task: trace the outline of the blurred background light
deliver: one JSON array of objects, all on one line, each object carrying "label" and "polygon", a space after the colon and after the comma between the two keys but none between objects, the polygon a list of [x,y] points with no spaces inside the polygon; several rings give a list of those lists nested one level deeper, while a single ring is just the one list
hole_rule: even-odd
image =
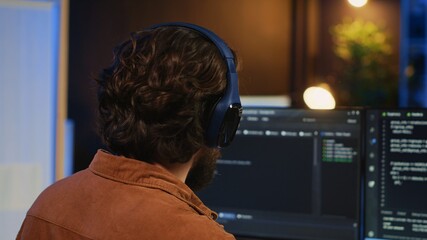
[{"label": "blurred background light", "polygon": [[304,101],[309,108],[312,109],[334,109],[336,105],[336,103],[334,97],[331,92],[327,89],[329,87],[323,86],[313,86],[308,88],[304,91],[303,96]]},{"label": "blurred background light", "polygon": [[367,0],[348,0],[348,1],[352,6],[357,7],[362,7],[369,1]]}]

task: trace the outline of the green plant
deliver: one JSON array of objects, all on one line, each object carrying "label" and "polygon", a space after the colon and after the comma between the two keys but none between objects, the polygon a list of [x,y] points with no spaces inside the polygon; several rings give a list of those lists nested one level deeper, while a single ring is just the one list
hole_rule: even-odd
[{"label": "green plant", "polygon": [[397,83],[397,79],[392,76],[390,57],[392,54],[392,48],[385,30],[372,22],[359,19],[354,20],[347,18],[340,23],[331,28],[331,32],[334,45],[333,50],[335,54],[340,60],[341,65],[339,69],[338,76],[340,86],[339,97],[339,101],[344,105],[384,106],[393,104]]}]

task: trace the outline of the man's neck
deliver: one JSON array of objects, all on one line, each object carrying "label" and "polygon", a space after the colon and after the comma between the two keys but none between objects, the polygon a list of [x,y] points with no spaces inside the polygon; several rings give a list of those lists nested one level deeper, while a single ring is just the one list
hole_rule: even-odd
[{"label": "man's neck", "polygon": [[188,173],[192,167],[193,159],[191,159],[191,160],[185,163],[155,163],[155,165],[159,166],[165,169],[174,175],[180,180],[185,183]]}]

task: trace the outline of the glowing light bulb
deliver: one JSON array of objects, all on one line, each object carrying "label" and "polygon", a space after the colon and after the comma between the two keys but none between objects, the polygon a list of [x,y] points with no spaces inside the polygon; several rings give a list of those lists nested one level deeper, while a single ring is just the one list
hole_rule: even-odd
[{"label": "glowing light bulb", "polygon": [[332,94],[326,89],[322,87],[309,87],[304,91],[303,96],[304,101],[309,108],[312,109],[334,109],[336,104],[335,100]]},{"label": "glowing light bulb", "polygon": [[348,1],[352,6],[357,7],[362,7],[369,1],[367,0],[348,0]]}]

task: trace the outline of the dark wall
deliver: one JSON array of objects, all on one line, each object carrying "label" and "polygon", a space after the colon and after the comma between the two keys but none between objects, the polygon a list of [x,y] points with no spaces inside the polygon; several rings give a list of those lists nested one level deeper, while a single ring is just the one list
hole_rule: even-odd
[{"label": "dark wall", "polygon": [[86,168],[96,150],[102,146],[95,132],[96,104],[96,85],[92,79],[101,69],[109,64],[112,58],[112,48],[129,36],[129,33],[159,22],[174,21],[190,22],[204,26],[214,31],[226,41],[238,53],[241,66],[239,86],[241,94],[247,95],[270,94],[287,94],[290,90],[289,83],[291,50],[291,0],[232,0],[228,1],[220,0],[152,0],[148,1],[128,0],[88,0],[82,1],[74,0],[70,2],[69,81],[69,106],[68,115],[75,123],[75,171]]},{"label": "dark wall", "polygon": [[[341,22],[344,17],[359,17],[384,25],[391,37],[394,52],[392,59],[392,68],[398,71],[399,54],[400,0],[381,0],[369,1],[368,5],[362,8],[351,7],[346,0],[148,0],[144,1],[134,0],[72,0],[70,4],[69,98],[68,115],[75,123],[75,171],[85,168],[90,162],[95,151],[102,146],[95,132],[96,104],[96,85],[92,79],[101,69],[109,64],[112,58],[112,49],[115,45],[128,37],[130,32],[161,22],[172,21],[190,22],[204,26],[214,31],[226,41],[238,53],[240,62],[239,87],[242,95],[287,94],[292,97],[293,105],[299,107],[305,106],[301,99],[303,90],[312,82],[319,79],[335,79],[337,60],[332,51],[332,39],[329,31],[332,26]],[[397,82],[397,77],[389,80]]]}]

